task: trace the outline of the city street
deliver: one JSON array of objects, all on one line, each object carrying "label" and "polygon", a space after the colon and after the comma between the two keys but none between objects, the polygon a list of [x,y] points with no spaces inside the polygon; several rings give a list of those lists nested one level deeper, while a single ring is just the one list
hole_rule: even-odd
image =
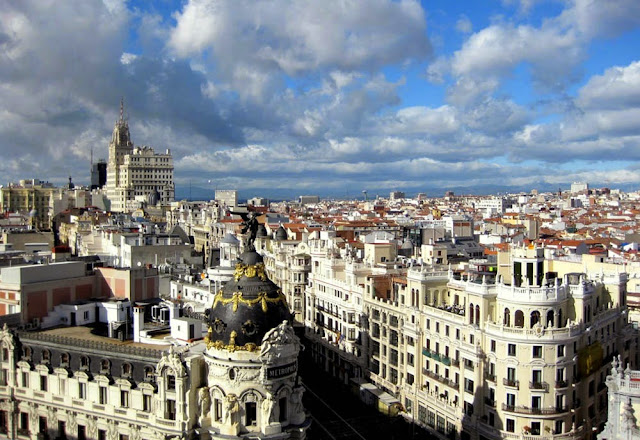
[{"label": "city street", "polygon": [[309,359],[306,349],[300,356],[300,372],[302,381],[307,389],[304,395],[304,405],[312,417],[312,423],[308,433],[308,440],[324,440],[329,439],[338,440],[374,440],[378,439],[401,440],[408,439],[427,440],[435,438],[419,427],[406,422],[401,416],[391,418],[366,405],[345,386],[316,367]]}]

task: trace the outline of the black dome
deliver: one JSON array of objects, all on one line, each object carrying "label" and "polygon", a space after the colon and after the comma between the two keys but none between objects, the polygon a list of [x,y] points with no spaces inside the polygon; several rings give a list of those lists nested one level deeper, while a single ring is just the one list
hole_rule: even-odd
[{"label": "black dome", "polygon": [[280,324],[285,320],[291,321],[291,317],[285,297],[278,286],[267,278],[262,257],[254,250],[249,250],[241,255],[240,260],[236,265],[234,276],[216,295],[212,307],[207,310],[209,327],[207,338],[208,347],[224,348],[231,350],[246,350],[253,351],[261,344],[263,336],[270,330]]}]

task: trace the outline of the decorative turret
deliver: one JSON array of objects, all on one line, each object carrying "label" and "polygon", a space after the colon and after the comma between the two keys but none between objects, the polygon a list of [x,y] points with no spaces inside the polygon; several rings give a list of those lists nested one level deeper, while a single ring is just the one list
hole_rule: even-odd
[{"label": "decorative turret", "polygon": [[208,310],[209,318],[208,346],[233,350],[241,350],[254,351],[260,346],[263,336],[270,330],[286,320],[291,321],[291,316],[286,303],[286,299],[280,288],[267,278],[262,258],[254,249],[241,254],[241,260],[236,265],[233,279],[225,284],[223,288],[215,295],[212,307]]},{"label": "decorative turret", "polygon": [[250,232],[245,249],[235,267],[233,276],[215,296],[211,308],[206,311],[209,328],[205,340],[206,344],[205,361],[208,366],[207,386],[201,388],[198,395],[199,424],[211,439],[226,439],[254,437],[274,439],[304,439],[310,420],[302,405],[302,396],[304,389],[298,382],[298,354],[302,346],[290,323],[292,318],[284,296],[279,287],[267,277],[262,257],[255,250],[253,245],[257,232],[257,222],[247,216],[245,232]]}]

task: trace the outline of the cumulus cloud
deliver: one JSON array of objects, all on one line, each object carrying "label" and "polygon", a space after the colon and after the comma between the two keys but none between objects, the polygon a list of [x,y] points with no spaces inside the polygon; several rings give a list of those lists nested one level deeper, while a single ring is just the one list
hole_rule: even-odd
[{"label": "cumulus cloud", "polygon": [[[454,16],[447,31],[455,47],[433,54],[428,34],[427,13],[416,0],[326,1],[269,0],[257,3],[249,0],[188,0],[170,14],[145,3],[135,4],[118,0],[72,0],[60,4],[30,0],[7,3],[0,13],[0,169],[5,180],[36,177],[64,182],[70,173],[76,182],[88,181],[89,156],[104,157],[120,99],[124,96],[134,142],[163,150],[170,147],[174,156],[178,189],[190,182],[215,180],[219,185],[242,188],[306,188],[320,192],[325,188],[371,188],[471,187],[477,184],[524,185],[583,173],[559,173],[554,169],[577,158],[582,161],[611,160],[623,154],[630,160],[639,160],[640,62],[601,70],[571,94],[593,38],[611,37],[636,26],[635,18],[619,13],[622,7],[636,8],[625,0],[605,2],[568,1],[560,15],[535,21],[524,15],[492,19],[489,26],[475,29],[468,16]],[[511,95],[505,85],[519,69],[526,71],[524,86],[533,97],[530,105]],[[612,175],[627,183],[635,170],[612,170]],[[589,29],[600,15],[603,29]],[[518,3],[520,10],[536,2],[529,0]]]}]

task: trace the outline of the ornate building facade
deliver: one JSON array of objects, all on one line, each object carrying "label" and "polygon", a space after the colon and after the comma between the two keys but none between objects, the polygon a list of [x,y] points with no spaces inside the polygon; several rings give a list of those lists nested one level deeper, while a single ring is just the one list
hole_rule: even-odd
[{"label": "ornate building facade", "polygon": [[116,121],[109,147],[109,157],[107,167],[107,196],[111,203],[110,210],[118,212],[128,212],[137,208],[141,202],[153,204],[160,203],[167,204],[173,201],[175,196],[175,190],[173,178],[173,160],[169,149],[164,153],[155,153],[153,149],[145,146],[135,148],[130,136],[128,121],[124,117],[123,103],[121,103],[120,118]]}]

